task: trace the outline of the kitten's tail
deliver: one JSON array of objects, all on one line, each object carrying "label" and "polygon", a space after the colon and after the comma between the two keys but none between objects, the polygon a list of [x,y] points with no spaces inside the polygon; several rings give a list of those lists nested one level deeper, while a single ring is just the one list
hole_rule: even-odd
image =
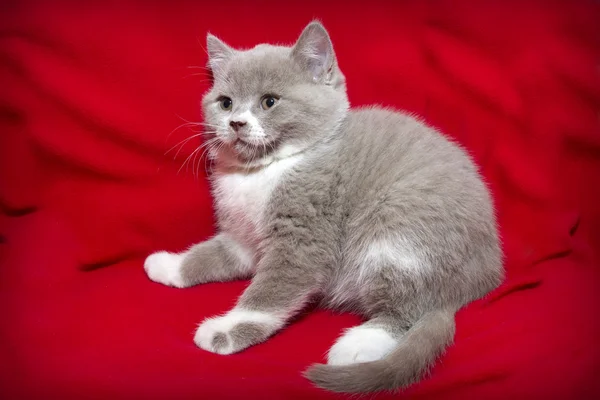
[{"label": "kitten's tail", "polygon": [[453,340],[455,329],[454,314],[455,310],[429,311],[411,327],[402,338],[398,346],[387,356],[380,360],[370,362],[339,366],[316,364],[310,367],[303,375],[321,388],[336,392],[353,393],[363,393],[403,388],[419,380],[437,358]]}]

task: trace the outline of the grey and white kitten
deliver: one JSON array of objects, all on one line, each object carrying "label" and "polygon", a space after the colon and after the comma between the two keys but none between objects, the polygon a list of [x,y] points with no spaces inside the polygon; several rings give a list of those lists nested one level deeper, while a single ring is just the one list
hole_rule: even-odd
[{"label": "grey and white kitten", "polygon": [[280,329],[308,303],[318,298],[323,306],[359,312],[367,322],[346,331],[330,349],[326,365],[314,365],[304,374],[319,387],[341,392],[364,392],[401,388],[418,381],[453,339],[457,309],[495,289],[503,278],[502,259],[491,196],[467,153],[436,131],[409,115],[378,108],[349,109],[344,76],[339,68],[328,33],[319,22],[311,22],[292,47],[262,44],[245,51],[233,49],[209,33],[207,47],[214,83],[201,102],[215,166],[212,182],[220,233],[180,254],[160,252],[148,256],[144,267],[151,280],[179,288],[210,282],[254,277],[232,311],[206,320],[196,330],[194,341],[203,350],[228,355],[264,341]]}]

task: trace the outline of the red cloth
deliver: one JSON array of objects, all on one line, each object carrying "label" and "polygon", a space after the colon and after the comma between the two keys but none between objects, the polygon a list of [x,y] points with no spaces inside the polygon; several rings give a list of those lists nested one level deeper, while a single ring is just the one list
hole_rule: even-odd
[{"label": "red cloth", "polygon": [[277,2],[127,1],[25,1],[3,1],[0,7],[0,333],[0,398],[176,399],[207,398],[304,398],[327,399],[339,397],[314,388],[299,373],[313,362],[319,362],[342,329],[358,323],[357,317],[322,311],[311,312],[268,341],[233,356],[212,355],[195,347],[192,338],[196,322],[229,309],[248,282],[209,284],[180,291],[153,283],[144,276],[142,258],[157,249],[180,250],[211,235],[214,223],[203,158],[176,172],[201,140],[192,138],[176,158],[164,152],[194,132],[179,124],[200,119],[199,100],[206,87],[204,40],[208,29],[232,45],[245,48],[264,41],[292,43],[311,18],[319,17],[330,31],[354,106],[376,103],[414,111],[464,145],[472,153],[494,193],[506,256],[507,280],[500,289],[458,313],[456,341],[432,371],[431,377],[406,391],[416,399],[600,398],[599,306],[600,192],[600,4],[593,1],[561,2],[550,1],[326,2],[307,0],[291,5]]}]

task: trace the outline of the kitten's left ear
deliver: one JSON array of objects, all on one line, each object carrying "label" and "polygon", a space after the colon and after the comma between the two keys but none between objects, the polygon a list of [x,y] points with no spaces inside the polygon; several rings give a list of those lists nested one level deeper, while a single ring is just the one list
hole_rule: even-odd
[{"label": "kitten's left ear", "polygon": [[224,65],[230,58],[234,56],[235,50],[215,36],[209,33],[208,32],[206,41],[207,45],[207,52],[209,57],[208,64],[214,75],[216,75],[220,73]]},{"label": "kitten's left ear", "polygon": [[321,23],[317,21],[313,21],[305,28],[293,48],[291,53],[293,57],[311,73],[314,81],[329,83],[332,77],[335,60],[335,56],[330,38],[328,33]]}]

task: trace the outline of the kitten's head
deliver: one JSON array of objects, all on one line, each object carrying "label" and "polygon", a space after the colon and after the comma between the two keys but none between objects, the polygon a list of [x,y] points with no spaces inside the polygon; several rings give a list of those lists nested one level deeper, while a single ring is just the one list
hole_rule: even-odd
[{"label": "kitten's head", "polygon": [[209,66],[213,73],[214,85],[204,96],[202,104],[208,139],[216,143],[211,149],[211,157],[230,165],[247,166],[259,166],[300,152],[325,136],[331,134],[345,116],[349,107],[343,75],[339,69],[328,33],[320,23],[312,22],[304,30],[295,44],[291,47],[262,44],[245,51],[234,49],[212,35],[207,35],[207,49],[209,57]]}]

